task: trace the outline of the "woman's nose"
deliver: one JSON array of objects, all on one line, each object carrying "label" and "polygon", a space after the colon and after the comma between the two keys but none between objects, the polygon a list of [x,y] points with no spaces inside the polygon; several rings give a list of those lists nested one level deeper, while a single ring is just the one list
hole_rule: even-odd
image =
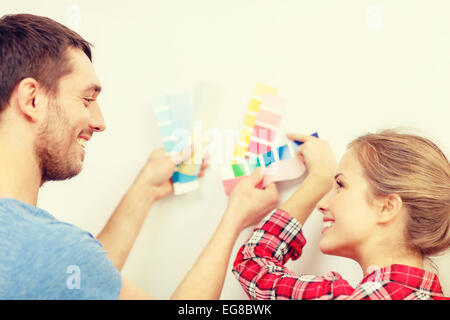
[{"label": "woman's nose", "polygon": [[320,199],[316,206],[316,209],[322,213],[322,214],[326,214],[328,211],[328,201],[329,193],[327,193],[327,194],[323,196],[321,200]]}]

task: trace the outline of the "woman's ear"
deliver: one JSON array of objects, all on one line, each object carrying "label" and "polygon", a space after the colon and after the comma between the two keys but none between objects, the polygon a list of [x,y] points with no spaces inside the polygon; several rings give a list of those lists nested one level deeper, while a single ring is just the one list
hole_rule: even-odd
[{"label": "woman's ear", "polygon": [[377,222],[382,224],[387,223],[394,220],[400,214],[403,204],[401,197],[397,194],[390,194],[390,195],[382,197],[378,200],[377,199],[378,205],[377,204],[378,209]]},{"label": "woman's ear", "polygon": [[17,103],[18,110],[23,114],[26,119],[33,122],[37,122],[41,120],[45,115],[46,111],[44,107],[48,104],[43,103],[44,98],[42,94],[42,89],[39,84],[38,81],[32,78],[28,77],[20,81],[15,90],[15,99]]}]

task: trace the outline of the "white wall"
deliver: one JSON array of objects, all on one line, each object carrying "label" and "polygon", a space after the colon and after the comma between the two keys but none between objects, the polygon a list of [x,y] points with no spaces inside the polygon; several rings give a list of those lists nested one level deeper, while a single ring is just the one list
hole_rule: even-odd
[{"label": "white wall", "polygon": [[[220,117],[219,129],[239,129],[255,82],[279,87],[279,94],[289,101],[281,123],[282,131],[317,132],[328,140],[339,158],[352,138],[367,132],[402,125],[417,127],[421,133],[433,139],[449,154],[450,142],[450,23],[448,16],[450,5],[449,1],[383,0],[312,1],[292,0],[165,0],[135,1],[49,0],[45,1],[15,0],[0,4],[0,14],[25,12],[44,15],[77,28],[73,13],[80,8],[79,33],[95,45],[94,64],[104,87],[100,99],[107,125],[107,131],[96,135],[89,143],[83,173],[68,182],[51,183],[42,187],[39,204],[60,219],[71,222],[97,235],[151,151],[161,145],[150,103],[153,98],[166,93],[190,91],[198,80],[218,85],[223,92],[221,108],[217,110]],[[227,203],[221,184],[219,168],[216,164],[208,170],[198,191],[178,197],[172,196],[153,206],[123,270],[125,276],[158,298],[168,298],[191,266],[213,232]],[[288,265],[295,271],[319,274],[332,270],[339,272],[354,286],[362,279],[358,264],[347,259],[325,256],[317,248],[322,219],[316,211],[305,225],[305,233],[309,241],[301,260]],[[229,270],[222,294],[222,299],[246,299],[245,295]],[[450,253],[437,260],[439,275],[446,295],[450,295]],[[295,190],[295,183],[280,184],[283,200]],[[250,234],[250,230],[244,230],[234,249],[230,265],[238,248]]]}]

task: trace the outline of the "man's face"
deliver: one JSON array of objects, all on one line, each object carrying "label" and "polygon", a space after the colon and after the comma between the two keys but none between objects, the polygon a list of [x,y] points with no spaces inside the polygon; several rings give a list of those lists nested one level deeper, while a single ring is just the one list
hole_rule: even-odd
[{"label": "man's face", "polygon": [[97,100],[101,87],[91,62],[81,50],[75,49],[68,49],[72,72],[62,77],[59,82],[59,86],[56,97],[49,97],[47,117],[40,127],[35,144],[36,154],[42,170],[42,184],[46,181],[68,179],[76,175],[81,171],[84,158],[86,142],[90,139],[95,131],[101,132],[106,128]]}]

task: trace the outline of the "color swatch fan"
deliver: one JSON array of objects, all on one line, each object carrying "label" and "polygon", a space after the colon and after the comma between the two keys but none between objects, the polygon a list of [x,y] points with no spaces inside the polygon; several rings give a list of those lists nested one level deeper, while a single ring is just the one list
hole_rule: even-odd
[{"label": "color swatch fan", "polygon": [[254,90],[248,106],[242,129],[235,148],[232,163],[239,163],[250,157],[263,153],[270,150],[270,146],[275,139],[281,118],[281,114],[286,103],[285,100],[277,96],[277,89],[265,85],[257,84]]},{"label": "color swatch fan", "polygon": [[160,134],[163,142],[165,152],[169,154],[182,151],[190,145],[194,145],[194,153],[191,158],[178,165],[172,177],[173,186],[175,195],[183,194],[194,190],[199,187],[198,180],[198,173],[200,172],[203,155],[204,146],[203,141],[199,141],[203,135],[203,131],[215,125],[217,113],[211,111],[217,109],[220,97],[218,88],[212,85],[204,84],[197,84],[195,88],[194,100],[191,107],[190,98],[188,94],[174,94],[161,97],[154,100],[152,105],[155,112]]},{"label": "color swatch fan", "polygon": [[[224,187],[226,195],[229,195],[242,178],[250,175],[256,168],[261,167],[264,176],[262,187],[269,183],[294,179],[299,178],[305,173],[306,169],[304,165],[296,155],[297,148],[302,143],[289,140],[285,143],[276,147],[277,138],[282,112],[286,104],[286,100],[276,95],[277,89],[258,84],[253,92],[253,96],[250,101],[244,121],[244,125],[235,148],[232,164],[222,166],[221,173]],[[283,140],[282,136],[277,140]],[[317,137],[317,133],[312,135]]]}]

